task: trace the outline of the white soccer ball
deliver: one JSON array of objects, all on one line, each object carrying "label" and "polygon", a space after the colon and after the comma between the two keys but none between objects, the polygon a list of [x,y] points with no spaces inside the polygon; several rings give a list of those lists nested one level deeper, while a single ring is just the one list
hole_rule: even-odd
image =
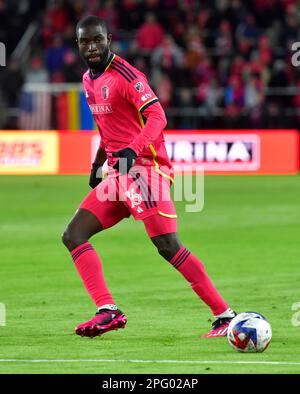
[{"label": "white soccer ball", "polygon": [[264,351],[268,346],[271,340],[272,336],[272,330],[270,325],[266,318],[260,314],[255,312],[245,312],[237,315],[230,323],[228,328],[227,337],[229,343],[236,351],[243,352],[256,352],[260,353]]}]

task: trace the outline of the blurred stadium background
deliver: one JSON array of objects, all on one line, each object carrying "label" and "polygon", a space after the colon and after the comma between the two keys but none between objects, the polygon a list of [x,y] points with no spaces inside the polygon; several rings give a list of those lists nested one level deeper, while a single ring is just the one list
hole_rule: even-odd
[{"label": "blurred stadium background", "polygon": [[[169,127],[182,129],[201,128],[294,128],[300,125],[300,69],[291,65],[291,44],[299,39],[300,2],[295,0],[215,0],[211,1],[191,0],[126,0],[122,1],[108,0],[12,0],[0,2],[0,40],[7,45],[8,66],[1,69],[1,100],[2,104],[1,127],[19,129],[28,128],[39,129],[90,128],[88,121],[76,124],[64,119],[65,107],[80,111],[80,97],[66,98],[70,92],[80,96],[80,83],[84,66],[78,56],[74,35],[74,28],[79,19],[88,14],[94,14],[107,19],[114,41],[111,48],[147,74],[168,115]],[[38,121],[24,121],[23,116],[40,108],[35,101],[39,101],[45,115]]]},{"label": "blurred stadium background", "polygon": [[[168,129],[185,130],[260,129],[298,129],[300,120],[300,68],[292,65],[292,44],[299,39],[300,2],[293,0],[219,0],[211,1],[189,0],[120,0],[23,0],[0,1],[0,40],[7,46],[7,66],[0,69],[0,128],[7,130],[60,130],[87,131],[96,129],[82,90],[81,81],[84,65],[79,57],[75,40],[75,26],[80,18],[89,14],[95,14],[106,19],[113,35],[112,50],[146,73],[167,114],[168,120]],[[293,150],[293,173],[297,165],[294,156],[299,154]],[[220,149],[216,159],[220,161],[224,155]],[[277,164],[277,169],[269,172],[282,172]],[[186,160],[183,152],[178,159]],[[286,144],[280,138],[277,145]],[[252,156],[253,146],[247,153]],[[273,150],[269,144],[266,149]],[[260,172],[268,172],[266,168]]]}]

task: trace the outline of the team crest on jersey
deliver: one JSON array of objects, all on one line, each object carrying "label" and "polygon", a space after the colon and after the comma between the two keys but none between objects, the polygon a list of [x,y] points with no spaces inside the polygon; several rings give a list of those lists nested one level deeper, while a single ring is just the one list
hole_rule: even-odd
[{"label": "team crest on jersey", "polygon": [[102,96],[104,100],[107,100],[109,96],[109,90],[108,86],[104,85],[102,88]]},{"label": "team crest on jersey", "polygon": [[135,89],[140,93],[144,91],[144,86],[142,82],[140,81],[135,84]]}]

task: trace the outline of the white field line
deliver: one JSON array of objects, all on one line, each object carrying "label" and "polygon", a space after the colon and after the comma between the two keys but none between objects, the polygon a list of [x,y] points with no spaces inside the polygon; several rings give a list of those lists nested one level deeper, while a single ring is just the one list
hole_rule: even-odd
[{"label": "white field line", "polygon": [[234,365],[243,364],[250,365],[248,364],[259,365],[299,365],[300,367],[300,362],[269,361],[244,361],[206,360],[140,360],[108,359],[0,359],[0,363],[141,363],[150,364],[148,363],[165,364],[223,364]]}]

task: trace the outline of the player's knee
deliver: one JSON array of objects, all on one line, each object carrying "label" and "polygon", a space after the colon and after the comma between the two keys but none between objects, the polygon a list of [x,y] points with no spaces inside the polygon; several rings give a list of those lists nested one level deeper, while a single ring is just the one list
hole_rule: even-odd
[{"label": "player's knee", "polygon": [[72,242],[72,238],[70,233],[67,228],[63,233],[61,238],[64,245],[69,249],[70,249],[70,245]]},{"label": "player's knee", "polygon": [[69,228],[67,228],[62,235],[62,241],[63,243],[68,249],[70,251],[74,250],[75,248],[86,242],[88,240],[79,233]]}]

